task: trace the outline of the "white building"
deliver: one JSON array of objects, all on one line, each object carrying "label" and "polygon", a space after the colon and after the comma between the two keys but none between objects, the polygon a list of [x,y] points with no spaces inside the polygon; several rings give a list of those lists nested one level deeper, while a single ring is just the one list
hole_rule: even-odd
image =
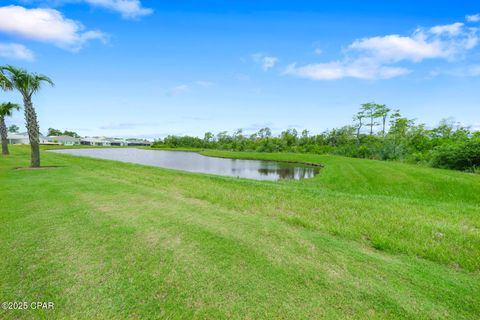
[{"label": "white building", "polygon": [[106,138],[105,140],[110,142],[110,145],[113,146],[128,146],[128,142],[124,139],[120,138]]},{"label": "white building", "polygon": [[148,140],[138,139],[126,139],[118,138],[98,137],[86,137],[82,138],[80,143],[83,145],[96,146],[149,146],[152,144]]},{"label": "white building", "polygon": [[69,136],[61,135],[63,136],[51,136],[47,137],[48,141],[51,143],[59,144],[60,145],[69,146],[80,145],[80,139]]},{"label": "white building", "polygon": [[81,139],[81,145],[98,146],[111,146],[111,142],[107,139],[104,137],[86,137]]},{"label": "white building", "polygon": [[152,143],[150,141],[143,139],[126,139],[128,146],[151,146]]},{"label": "white building", "polygon": [[[24,132],[25,133],[9,133],[7,136],[8,144],[29,144],[30,142],[29,138],[28,133]],[[49,143],[48,139],[41,134],[39,136],[39,140],[40,144],[49,144]]]},{"label": "white building", "polygon": [[7,136],[8,144],[29,144],[29,139],[28,134],[24,133],[9,133]]}]

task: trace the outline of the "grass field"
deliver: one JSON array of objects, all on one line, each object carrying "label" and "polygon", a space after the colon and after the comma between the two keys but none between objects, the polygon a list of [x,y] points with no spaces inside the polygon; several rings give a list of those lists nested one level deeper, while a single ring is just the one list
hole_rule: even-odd
[{"label": "grass field", "polygon": [[13,146],[11,156],[0,158],[0,301],[53,301],[55,310],[0,310],[0,319],[34,318],[83,319],[163,318],[170,319],[200,318],[205,319],[480,319],[480,176],[403,164],[328,156],[288,154],[233,153],[208,150],[204,154],[215,156],[313,162],[325,165],[317,178],[300,181],[267,182],[203,175],[123,163],[42,152],[43,165],[60,167],[46,170],[13,170],[29,163],[29,147]]}]

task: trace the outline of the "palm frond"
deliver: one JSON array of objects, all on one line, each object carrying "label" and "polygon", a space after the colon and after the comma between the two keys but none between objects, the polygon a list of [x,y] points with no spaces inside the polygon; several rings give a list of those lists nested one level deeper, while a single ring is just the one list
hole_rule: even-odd
[{"label": "palm frond", "polygon": [[0,72],[6,76],[11,83],[13,88],[17,89],[21,94],[25,96],[30,97],[41,89],[42,83],[45,82],[54,87],[54,82],[48,77],[42,74],[30,73],[26,70],[9,65],[7,65],[0,67]]},{"label": "palm frond", "polygon": [[17,112],[20,108],[20,105],[15,103],[7,102],[5,103],[1,103],[0,106],[0,115],[1,117],[12,116],[13,112],[13,111],[17,110]]},{"label": "palm frond", "polygon": [[30,74],[29,77],[29,90],[30,88],[32,94],[38,92],[41,88],[44,81],[52,86],[55,86],[52,80],[48,77],[44,75],[38,74]]},{"label": "palm frond", "polygon": [[41,74],[37,74],[35,75],[38,80],[38,81],[43,82],[45,82],[51,85],[52,87],[55,86],[54,81],[53,83],[52,79],[45,75]]},{"label": "palm frond", "polygon": [[0,88],[5,91],[14,89],[13,88],[12,83],[10,81],[4,74],[0,72]]}]

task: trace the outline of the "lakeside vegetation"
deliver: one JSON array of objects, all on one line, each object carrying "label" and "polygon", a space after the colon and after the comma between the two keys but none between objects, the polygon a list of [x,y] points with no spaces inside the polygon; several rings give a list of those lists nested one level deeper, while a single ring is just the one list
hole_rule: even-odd
[{"label": "lakeside vegetation", "polygon": [[276,183],[197,174],[103,160],[42,152],[43,165],[58,167],[44,170],[13,170],[29,164],[29,147],[11,146],[12,155],[0,161],[0,205],[3,209],[0,218],[0,295],[4,300],[55,301],[55,310],[0,311],[0,318],[151,318],[160,316],[173,319],[196,318],[243,318],[270,319],[274,318],[389,319],[474,319],[480,312],[480,176],[405,164],[313,154],[253,153],[206,150],[204,154],[212,156],[313,162],[325,165],[320,174],[312,179]]},{"label": "lakeside vegetation", "polygon": [[[170,135],[162,139],[156,140],[152,147],[157,148],[192,148],[215,149],[231,151],[282,152],[325,154],[341,155],[350,157],[385,160],[394,160],[429,165],[436,167],[477,172],[480,167],[480,132],[464,127],[449,120],[444,120],[437,126],[430,129],[414,120],[403,117],[398,110],[391,110],[386,106],[373,103],[365,103],[354,117],[355,124],[330,130],[312,136],[309,131],[304,130],[300,133],[295,129],[289,129],[274,137],[270,128],[263,128],[253,134],[247,135],[240,129],[231,134],[225,131],[215,135],[210,132],[205,133],[203,138],[188,136],[180,136]],[[367,129],[366,134],[361,129]]]}]

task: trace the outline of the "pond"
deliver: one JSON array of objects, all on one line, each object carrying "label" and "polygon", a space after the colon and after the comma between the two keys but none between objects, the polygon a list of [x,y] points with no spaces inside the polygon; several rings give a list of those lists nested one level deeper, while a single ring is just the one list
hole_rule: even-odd
[{"label": "pond", "polygon": [[50,150],[50,152],[80,156],[84,156],[110,160],[154,166],[165,168],[181,170],[192,172],[212,174],[226,176],[246,178],[258,180],[266,180],[275,181],[287,179],[294,180],[298,180],[313,177],[320,172],[320,167],[296,163],[292,163],[271,161],[249,160],[219,158],[204,156],[194,152],[171,151],[149,150],[133,148],[85,148],[83,149],[68,149]]}]

